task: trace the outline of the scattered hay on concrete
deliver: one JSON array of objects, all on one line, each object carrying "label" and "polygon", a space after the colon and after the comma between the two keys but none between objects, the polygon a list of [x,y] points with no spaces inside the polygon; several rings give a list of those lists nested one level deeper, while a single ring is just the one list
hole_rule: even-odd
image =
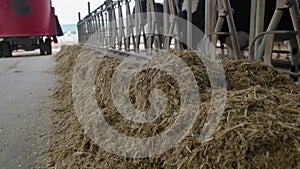
[{"label": "scattered hay on concrete", "polygon": [[[295,84],[287,77],[280,74],[272,68],[256,62],[252,64],[246,61],[239,61],[223,60],[224,66],[228,83],[227,86],[228,90],[225,110],[216,131],[212,134],[212,139],[204,143],[199,142],[200,131],[203,126],[210,104],[210,100],[206,99],[201,103],[199,115],[192,129],[184,140],[172,149],[160,155],[154,157],[142,159],[129,159],[106,152],[92,141],[83,131],[74,111],[72,97],[72,73],[74,65],[74,59],[81,49],[77,46],[63,47],[58,56],[58,64],[56,69],[59,79],[54,95],[55,103],[53,110],[54,114],[53,119],[53,140],[48,152],[50,159],[46,168],[157,168],[300,168],[300,117],[300,100],[293,92]],[[132,136],[151,136],[159,133],[173,123],[176,117],[174,112],[180,107],[180,96],[178,85],[174,79],[164,72],[154,69],[148,69],[138,74],[131,83],[130,90],[130,99],[137,109],[146,110],[149,106],[148,96],[150,91],[155,88],[162,89],[166,94],[169,101],[163,118],[158,119],[157,123],[142,126],[125,120],[119,115],[114,106],[111,95],[111,78],[121,61],[117,59],[106,57],[99,67],[95,82],[98,106],[102,109],[106,120],[119,132]],[[198,83],[200,92],[209,94],[209,81],[205,73],[205,68],[193,53],[184,51],[178,54],[191,68]],[[96,51],[90,51],[91,56]]]}]

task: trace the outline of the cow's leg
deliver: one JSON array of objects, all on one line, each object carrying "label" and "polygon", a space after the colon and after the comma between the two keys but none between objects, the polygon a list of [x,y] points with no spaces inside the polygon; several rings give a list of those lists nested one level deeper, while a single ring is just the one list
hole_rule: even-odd
[{"label": "cow's leg", "polygon": [[181,37],[181,41],[182,43],[183,49],[187,49],[187,20],[186,22],[187,16],[187,12],[185,11],[183,11],[178,13],[178,17],[182,19],[179,19],[177,23],[179,31],[182,35]]},{"label": "cow's leg", "polygon": [[221,53],[221,57],[224,58],[225,54],[225,47],[224,43],[220,42]]},{"label": "cow's leg", "polygon": [[232,48],[230,47],[227,48],[228,52],[228,56],[226,57],[233,59],[234,59],[234,53]]},{"label": "cow's leg", "polygon": [[[288,51],[292,51],[291,50],[290,40],[289,42],[289,40],[285,40],[284,43],[284,44],[286,47]],[[289,60],[290,60],[290,56],[291,52],[290,52],[290,53],[286,55],[286,59]]]},{"label": "cow's leg", "polygon": [[[299,47],[297,41],[297,40],[298,39],[294,38],[290,40],[291,54],[292,59],[291,60],[291,71],[293,72],[297,72],[295,73],[299,72],[299,64],[300,54]],[[294,81],[298,81],[298,77],[293,77]]]},{"label": "cow's leg", "polygon": [[[237,38],[238,42],[240,45],[240,55],[242,55],[238,57],[242,58],[245,58],[244,54],[244,50],[249,46],[249,34],[243,31],[238,31],[237,34]],[[233,57],[233,53],[234,55],[232,48],[231,38],[229,37],[228,36],[225,40],[225,43],[228,47],[228,55],[232,57]]]}]

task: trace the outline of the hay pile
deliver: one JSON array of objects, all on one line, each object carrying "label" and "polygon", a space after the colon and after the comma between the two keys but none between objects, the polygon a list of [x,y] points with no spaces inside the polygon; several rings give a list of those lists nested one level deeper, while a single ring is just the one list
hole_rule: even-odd
[{"label": "hay pile", "polygon": [[[48,151],[50,158],[45,167],[50,168],[142,168],[300,168],[300,101],[296,94],[293,94],[295,87],[292,81],[289,77],[280,74],[272,68],[258,63],[250,63],[246,61],[233,61],[227,59],[223,61],[226,73],[228,90],[226,104],[226,108],[219,125],[213,135],[213,139],[203,144],[199,143],[199,131],[203,126],[207,111],[210,107],[209,92],[210,86],[205,67],[193,53],[183,52],[177,54],[192,70],[198,83],[202,101],[200,113],[192,129],[186,138],[174,148],[160,155],[151,158],[141,159],[129,159],[106,152],[98,146],[85,134],[78,121],[74,111],[71,90],[72,70],[74,66],[74,59],[82,49],[77,46],[64,46],[57,56],[56,74],[60,77],[54,95],[57,101],[53,110],[54,114],[53,142]],[[111,83],[111,78],[121,61],[108,57],[100,64],[95,83],[97,100],[99,107],[104,110],[104,115],[106,119],[116,130],[127,135],[137,137],[154,135],[162,132],[171,125],[180,106],[180,97],[178,85],[174,79],[166,73],[155,69],[149,69],[139,73],[132,82],[130,88],[130,101],[141,111],[149,109],[148,95],[152,89],[158,88],[166,92],[168,103],[162,116],[151,124],[141,125],[124,120],[114,107],[110,91]],[[93,55],[96,51],[84,51]]]},{"label": "hay pile", "polygon": [[243,60],[235,61],[228,59],[224,59],[223,62],[224,68],[226,72],[227,83],[228,85],[228,90],[237,90],[244,89],[248,88],[252,86],[258,85],[269,88],[275,88],[283,90],[286,92],[290,92],[295,90],[295,85],[289,76],[281,74],[272,67],[271,66],[263,65],[261,61],[251,62],[247,60]]}]

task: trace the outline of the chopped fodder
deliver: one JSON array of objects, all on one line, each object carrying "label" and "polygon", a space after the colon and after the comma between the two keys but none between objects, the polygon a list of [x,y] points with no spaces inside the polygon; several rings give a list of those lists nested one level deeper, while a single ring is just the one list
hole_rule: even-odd
[{"label": "chopped fodder", "polygon": [[258,85],[271,88],[275,88],[283,90],[287,92],[294,92],[296,88],[295,84],[289,76],[280,73],[271,66],[265,65],[260,61],[252,62],[246,60],[242,60],[236,61],[229,59],[223,59],[223,63],[226,74],[228,90],[236,90],[245,89],[252,86]]},{"label": "chopped fodder", "polygon": [[[147,111],[150,107],[149,96],[154,89],[158,89],[165,93],[167,98],[167,103],[162,113],[154,122],[145,124],[137,124],[125,119],[117,110],[114,105],[111,90],[111,86],[112,78],[121,61],[117,59],[107,58],[99,66],[96,82],[96,89],[98,105],[103,111],[103,113],[110,125],[114,127],[118,131],[130,136],[139,137],[150,137],[159,134],[172,125],[176,117],[179,112],[181,99],[180,98],[180,93],[178,84],[175,79],[166,72],[152,68],[146,69],[138,73],[132,80],[129,91],[130,102],[140,111]],[[191,67],[191,70],[194,75],[199,88],[199,93],[202,94],[202,100],[206,100],[209,88],[209,83],[207,74],[205,72],[205,67],[201,64],[194,57],[187,55],[180,56],[187,65]],[[184,82],[188,84],[190,82],[186,81]]]},{"label": "chopped fodder", "polygon": [[81,49],[81,47],[77,45],[72,45],[74,46],[62,46],[60,51],[57,53],[56,58],[57,64],[55,69],[55,73],[60,75],[61,74],[65,75],[67,73],[73,73],[73,69],[75,62],[75,60],[79,53]]},{"label": "chopped fodder", "polygon": [[[251,83],[241,84],[232,81],[227,84],[228,90],[225,109],[216,131],[212,134],[212,139],[203,143],[199,141],[200,135],[210,104],[208,97],[203,97],[198,117],[187,137],[172,149],[160,155],[143,159],[131,159],[118,156],[105,151],[97,145],[85,134],[78,120],[74,111],[72,97],[72,74],[76,52],[71,56],[68,51],[77,51],[78,45],[62,48],[56,71],[60,77],[54,95],[56,100],[53,110],[53,140],[48,152],[50,158],[46,168],[150,168],[300,168],[300,143],[300,101],[296,94],[291,93],[293,86],[288,80],[281,86],[280,82],[267,82],[270,78],[259,78],[260,73],[255,71],[267,71],[276,78],[282,75],[275,73],[271,70],[263,68],[261,64],[257,64],[253,70],[249,69],[257,75],[251,79]],[[95,81],[96,87],[96,95],[99,108],[104,109],[103,114],[110,125],[120,132],[133,137],[150,136],[157,134],[171,126],[176,116],[176,110],[180,105],[180,95],[176,81],[165,72],[154,69],[148,69],[138,74],[130,84],[130,100],[138,110],[145,111],[150,107],[148,97],[151,90],[158,88],[165,92],[168,99],[166,111],[161,115],[165,116],[152,124],[140,125],[125,120],[116,111],[111,98],[111,79],[117,67],[122,62],[117,59],[106,57],[99,67]],[[205,68],[192,53],[185,51],[177,54],[190,66],[194,74],[198,84],[200,93],[209,94],[209,81],[205,72]],[[224,65],[227,75],[229,68],[233,71],[229,76],[237,81],[245,77],[233,77],[234,71],[243,66],[234,65],[235,61],[225,60]],[[95,51],[85,51],[87,55],[94,55]],[[235,62],[241,64],[247,61]]]},{"label": "chopped fodder", "polygon": [[[268,65],[264,65],[261,61],[252,62],[248,60],[243,60],[235,61],[231,59],[225,58],[222,62],[225,73],[226,79],[227,90],[235,90],[246,89],[252,86],[256,86],[257,85],[265,87],[281,89],[287,92],[295,92],[296,88],[295,84],[291,78],[288,75],[282,74],[278,71],[274,69],[274,67]],[[199,89],[203,89],[200,91],[205,91],[210,85],[209,77],[207,74],[207,69],[209,69],[209,65],[204,65],[201,59],[205,59],[205,57],[199,57],[195,52],[187,51],[183,51],[178,53],[173,53],[182,59],[191,69],[195,75],[195,77],[198,83]]]},{"label": "chopped fodder", "polygon": [[171,167],[177,167],[179,162],[184,161],[181,165],[184,168],[196,168],[200,167],[209,168],[299,168],[300,143],[300,104],[295,95],[285,93],[281,90],[264,88],[259,86],[256,86],[237,91],[228,91],[225,111],[217,129],[215,131],[211,140],[202,144],[198,143],[200,137],[198,131],[202,128],[201,119],[203,119],[210,106],[209,102],[203,103],[198,123],[195,124],[191,134],[180,144],[175,149],[165,160],[170,161]]}]

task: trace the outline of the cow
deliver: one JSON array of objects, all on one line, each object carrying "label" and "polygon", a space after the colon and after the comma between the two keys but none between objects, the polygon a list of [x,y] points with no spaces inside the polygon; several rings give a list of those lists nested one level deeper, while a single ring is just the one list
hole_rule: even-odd
[{"label": "cow", "polygon": [[[248,41],[249,35],[247,36],[249,32],[250,24],[250,12],[251,0],[237,1],[239,0],[230,0],[231,4],[233,11],[234,9],[234,14],[239,14],[237,15],[233,15],[236,26],[237,33],[239,38],[242,45],[240,46],[241,50],[243,50],[247,47],[249,42]],[[204,31],[205,25],[205,0],[192,0],[192,23],[194,26],[202,31]],[[188,7],[187,0],[178,0],[177,3],[179,11],[178,16],[179,17],[185,20],[186,20],[187,16],[187,9]],[[186,43],[186,24],[179,24],[179,28],[182,32],[182,41]],[[218,39],[223,43],[227,42],[225,43],[230,46],[231,46],[230,42],[228,40],[228,36],[222,35]],[[221,31],[224,32],[229,32],[229,28],[227,26],[227,21],[225,21],[224,26],[223,26]],[[197,43],[198,38],[193,38],[193,44]],[[186,50],[186,45],[183,45]]]},{"label": "cow", "polygon": [[[243,50],[248,47],[249,43],[250,22],[251,8],[251,0],[230,0],[231,5],[233,13],[233,17],[235,24],[238,36],[238,40],[240,44],[240,50]],[[194,26],[204,32],[205,20],[205,0],[192,0],[192,23]],[[292,70],[298,70],[298,68],[294,62],[298,63],[299,57],[300,59],[299,47],[296,42],[295,37],[285,36],[275,36],[275,40],[280,41],[287,40],[291,40],[291,53],[293,57]],[[264,31],[266,31],[271,20],[274,12],[276,8],[276,0],[266,0],[266,5],[264,23]],[[293,30],[293,25],[290,17],[288,11],[284,13],[284,14],[276,30]],[[178,0],[177,2],[178,10],[179,8],[178,17],[187,20],[188,0]],[[180,32],[182,35],[182,42],[187,42],[187,29],[186,23],[180,23],[178,24]],[[228,35],[221,35],[217,38],[219,38],[220,42],[227,44],[227,46],[231,47],[230,40],[228,39]],[[192,47],[196,47],[197,42],[201,39],[200,35],[193,35]],[[223,32],[230,32],[226,20],[221,30]],[[185,50],[187,48],[186,44],[182,44]],[[195,32],[194,28],[192,32]]]},{"label": "cow", "polygon": [[[195,32],[197,32],[197,28],[203,31],[204,30],[205,22],[205,1],[199,0],[191,0],[192,6],[192,23],[194,26],[192,32],[193,30],[193,36],[192,40],[193,40],[192,44],[195,45],[196,45],[198,41],[201,37]],[[177,3],[177,9],[179,10],[177,15],[178,17],[183,19],[184,20],[179,19],[177,20],[178,24],[177,23],[180,32],[182,35],[182,39],[183,44],[182,44],[184,49],[187,49],[187,43],[186,45],[187,39],[187,24],[183,21],[186,20],[187,20],[188,2],[187,0],[178,0]],[[200,15],[200,19],[199,17]],[[203,15],[203,19],[202,17]]]},{"label": "cow", "polygon": [[[156,23],[158,26],[157,34],[158,33],[161,44],[159,44],[161,49],[162,46],[163,38],[163,36],[162,38],[163,30],[163,11],[164,9],[163,4],[159,3],[155,3],[154,0],[153,0],[155,16],[156,18]],[[141,26],[145,26],[147,22],[147,0],[140,0],[140,9],[142,21]],[[135,14],[137,13],[136,8],[134,5],[133,12],[133,16],[135,20]]]}]

